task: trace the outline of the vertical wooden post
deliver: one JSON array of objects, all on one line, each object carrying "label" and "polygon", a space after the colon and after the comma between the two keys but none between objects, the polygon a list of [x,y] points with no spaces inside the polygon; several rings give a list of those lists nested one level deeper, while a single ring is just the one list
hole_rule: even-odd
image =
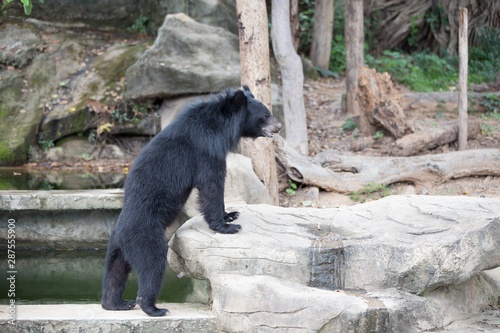
[{"label": "vertical wooden post", "polygon": [[459,10],[459,76],[458,99],[459,122],[458,145],[458,150],[465,150],[467,146],[467,125],[468,127],[467,118],[467,88],[468,66],[468,12],[466,8],[460,7]]},{"label": "vertical wooden post", "polygon": [[[252,1],[240,0],[236,0],[236,6],[239,30],[240,48],[240,62],[241,84],[247,84],[257,100],[261,101],[265,105],[272,111],[271,86],[269,56],[269,48],[268,25],[266,4],[265,0],[256,0]],[[276,165],[273,141],[265,138],[259,138],[255,140],[247,139],[241,139],[241,150],[243,155],[251,158],[253,167],[256,174],[267,188],[273,204],[278,206],[279,202],[279,197]]]},{"label": "vertical wooden post", "polygon": [[330,60],[333,29],[334,17],[334,0],[316,0],[316,5],[314,17],[314,21],[310,57],[313,64],[323,69],[328,70]]}]

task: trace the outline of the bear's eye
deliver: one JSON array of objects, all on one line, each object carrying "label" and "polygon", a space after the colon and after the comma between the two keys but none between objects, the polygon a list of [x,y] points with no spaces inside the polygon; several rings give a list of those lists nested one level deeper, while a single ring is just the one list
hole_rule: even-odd
[{"label": "bear's eye", "polygon": [[268,114],[264,114],[262,117],[263,120],[267,119],[268,117],[269,119],[269,115]]}]

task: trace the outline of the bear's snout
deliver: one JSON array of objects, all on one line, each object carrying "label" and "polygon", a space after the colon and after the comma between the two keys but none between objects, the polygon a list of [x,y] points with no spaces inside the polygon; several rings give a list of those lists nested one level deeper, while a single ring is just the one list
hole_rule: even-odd
[{"label": "bear's snout", "polygon": [[277,119],[272,116],[268,118],[268,122],[266,126],[262,129],[263,134],[267,137],[272,138],[274,137],[274,134],[278,133],[281,129],[282,128],[282,124],[276,120]]}]

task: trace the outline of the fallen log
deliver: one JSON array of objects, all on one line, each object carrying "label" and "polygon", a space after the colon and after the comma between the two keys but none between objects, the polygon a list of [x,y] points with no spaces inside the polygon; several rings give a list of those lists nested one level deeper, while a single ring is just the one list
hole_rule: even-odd
[{"label": "fallen log", "polygon": [[472,176],[500,175],[500,149],[486,149],[459,151],[442,154],[426,155],[411,157],[383,157],[352,155],[330,150],[318,154],[314,157],[308,157],[300,154],[294,149],[281,137],[277,135],[274,140],[277,161],[281,164],[289,178],[296,182],[316,186],[327,191],[343,193],[351,193],[358,190],[367,184],[375,183],[385,185],[401,182],[413,183],[417,186],[427,187],[433,184],[439,184],[451,179]]},{"label": "fallen log", "polygon": [[[412,156],[424,151],[431,149],[456,141],[458,137],[459,127],[458,122],[454,121],[442,126],[425,130],[410,134],[396,140],[393,144],[391,152],[393,156]],[[480,131],[480,123],[478,119],[470,119],[468,122],[468,126],[467,137],[470,139],[475,139]]]}]

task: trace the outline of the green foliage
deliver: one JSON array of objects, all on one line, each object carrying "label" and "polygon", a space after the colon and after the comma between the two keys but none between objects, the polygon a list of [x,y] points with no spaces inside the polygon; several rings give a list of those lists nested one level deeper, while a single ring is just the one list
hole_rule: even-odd
[{"label": "green foliage", "polygon": [[373,135],[374,140],[375,139],[378,139],[383,138],[384,134],[383,131],[379,130]]},{"label": "green foliage", "polygon": [[90,132],[88,136],[88,140],[91,144],[92,143],[96,141],[96,136],[97,136],[96,132]]},{"label": "green foliage", "polygon": [[416,42],[416,37],[419,31],[419,29],[416,22],[422,18],[425,14],[423,13],[416,16],[412,16],[410,20],[410,34],[407,40],[408,43],[410,47],[417,47],[418,45],[417,40]]},{"label": "green foliage", "polygon": [[484,99],[480,104],[484,106],[488,109],[488,113],[498,113],[498,112],[500,105],[500,97],[496,95],[493,93],[485,93],[484,95]]},{"label": "green foliage", "polygon": [[113,120],[119,123],[132,122],[138,123],[142,117],[148,113],[149,111],[153,110],[153,106],[149,104],[134,104],[131,110],[127,109],[123,110],[116,109],[110,113]]},{"label": "green foliage", "polygon": [[346,57],[345,40],[344,35],[334,35],[332,42],[332,46],[330,58],[329,69],[335,72],[340,73],[345,72],[346,66]]},{"label": "green foliage", "polygon": [[[365,34],[365,62],[369,67],[376,68],[379,72],[388,71],[394,79],[408,86],[411,90],[426,92],[430,91],[449,90],[451,86],[455,86],[458,79],[458,56],[452,57],[444,50],[434,53],[427,51],[406,54],[396,50],[385,50],[383,55],[375,58],[368,53],[373,46],[374,37],[379,28],[381,19],[379,13],[375,10],[371,16],[364,21]],[[500,29],[488,27],[483,27],[478,34],[477,46],[471,47],[469,51],[469,82],[479,83],[493,81],[496,74],[500,72]],[[329,71],[336,73],[342,73],[346,70],[344,29],[345,19],[345,0],[337,0],[335,4],[333,35]],[[419,41],[416,39],[420,32],[417,24],[424,19],[432,31],[438,30],[443,26],[449,26],[448,17],[442,7],[437,6],[431,11],[410,18],[410,32],[407,42],[410,49],[417,49]],[[315,0],[301,0],[299,17],[300,37],[299,52],[308,55],[311,46],[315,6]]]},{"label": "green foliage", "polygon": [[314,19],[315,5],[315,1],[311,0],[301,0],[299,4],[300,8],[302,8],[299,13],[299,35],[300,39],[299,46],[299,51],[308,54],[311,47],[313,26]]},{"label": "green foliage", "polygon": [[135,21],[127,30],[129,32],[133,32],[143,34],[148,34],[148,27],[152,34],[154,35],[156,34],[155,23],[151,21],[148,17],[143,15],[144,14],[140,14],[140,15]]},{"label": "green foliage", "polygon": [[46,140],[40,139],[38,142],[43,150],[46,151],[55,145],[53,140]]},{"label": "green foliage", "polygon": [[399,82],[407,85],[411,90],[427,92],[441,90],[448,90],[450,85],[454,85],[458,79],[457,67],[453,66],[451,59],[440,58],[438,55],[425,52],[415,53],[412,55],[408,55],[394,51],[384,51],[383,56],[376,58],[368,54],[365,57],[367,63],[370,67],[375,68],[380,72],[388,72]]},{"label": "green foliage", "polygon": [[289,188],[288,188],[285,190],[287,194],[292,195],[296,194],[295,193],[296,188],[297,190],[297,185],[290,179],[288,179],[289,183]]},{"label": "green foliage", "polygon": [[365,184],[360,190],[352,192],[350,196],[351,200],[363,203],[368,199],[374,200],[382,198],[387,196],[391,194],[389,189],[386,185],[378,184],[373,182],[370,184]]},{"label": "green foliage", "polygon": [[[26,15],[30,15],[32,11],[32,0],[19,0],[23,5],[24,10]],[[6,5],[16,0],[6,0],[0,10],[3,10]],[[44,0],[38,0],[39,2],[43,4],[44,2]]]},{"label": "green foliage", "polygon": [[469,81],[477,83],[486,82],[490,82],[494,80],[496,74],[500,72],[500,29],[497,29],[489,27],[482,27],[478,36],[478,45],[471,48],[469,54]]},{"label": "green foliage", "polygon": [[30,145],[27,151],[28,156],[30,156],[30,157],[35,155],[36,152],[34,147],[31,145]]},{"label": "green foliage", "polygon": [[448,18],[447,17],[444,12],[443,8],[439,6],[436,6],[434,10],[430,12],[425,15],[425,21],[429,24],[432,31],[434,31],[438,30],[441,25],[444,25],[449,26]]},{"label": "green foliage", "polygon": [[89,154],[85,153],[81,155],[80,154],[80,158],[84,160],[89,161],[93,159],[93,156]]},{"label": "green foliage", "polygon": [[354,121],[350,118],[348,118],[341,126],[343,130],[348,131],[352,131],[357,128],[357,126]]},{"label": "green foliage", "polygon": [[334,11],[334,20],[333,35],[330,62],[329,66],[331,70],[335,72],[340,73],[344,72],[346,68],[346,56],[344,31],[345,21],[345,1],[341,0],[335,2]]},{"label": "green foliage", "polygon": [[485,124],[483,123],[481,126],[481,134],[485,136],[493,136],[494,132],[495,132],[495,128],[491,125]]}]

